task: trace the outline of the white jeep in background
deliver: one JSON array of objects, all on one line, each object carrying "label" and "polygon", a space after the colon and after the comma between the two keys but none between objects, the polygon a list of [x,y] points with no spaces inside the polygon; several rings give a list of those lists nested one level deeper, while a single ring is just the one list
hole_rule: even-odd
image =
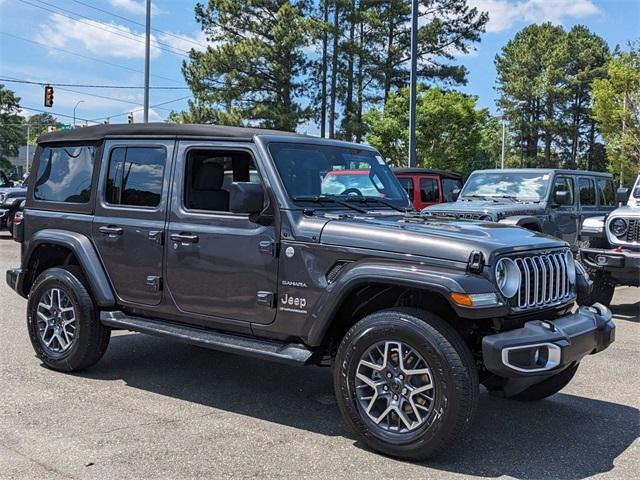
[{"label": "white jeep in background", "polygon": [[585,220],[582,226],[581,237],[585,240],[581,243],[580,256],[582,262],[589,272],[594,283],[593,289],[585,301],[598,301],[608,305],[616,285],[640,286],[640,176],[639,174],[631,191],[625,188],[618,189],[616,196],[616,201],[627,204],[615,210],[606,216],[592,217]]}]

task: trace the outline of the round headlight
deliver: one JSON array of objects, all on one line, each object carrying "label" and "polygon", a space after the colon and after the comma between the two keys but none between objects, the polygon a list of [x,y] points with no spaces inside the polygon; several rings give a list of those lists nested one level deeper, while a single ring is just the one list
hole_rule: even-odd
[{"label": "round headlight", "polygon": [[609,226],[610,229],[613,234],[618,237],[623,236],[627,231],[627,222],[621,218],[617,218],[612,220]]},{"label": "round headlight", "polygon": [[568,278],[571,285],[575,284],[576,280],[576,267],[573,254],[569,249],[565,253],[565,262],[566,262]]},{"label": "round headlight", "polygon": [[502,258],[496,263],[495,274],[497,285],[501,293],[507,298],[511,298],[517,293],[520,286],[521,279],[520,272],[514,261],[508,258]]},{"label": "round headlight", "polygon": [[493,219],[491,215],[486,214],[479,217],[479,220],[484,221],[492,221]]}]

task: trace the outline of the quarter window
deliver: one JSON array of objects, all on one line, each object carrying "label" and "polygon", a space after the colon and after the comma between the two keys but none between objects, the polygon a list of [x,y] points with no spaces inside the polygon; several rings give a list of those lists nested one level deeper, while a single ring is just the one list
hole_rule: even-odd
[{"label": "quarter window", "polygon": [[596,205],[596,198],[594,180],[589,178],[579,178],[579,196],[581,205]]},{"label": "quarter window", "polygon": [[90,198],[92,176],[95,163],[95,146],[68,146],[66,147],[44,148],[40,157],[34,189],[34,196],[36,200],[67,203],[84,204],[88,203]]},{"label": "quarter window", "polygon": [[601,206],[615,206],[614,189],[613,182],[610,180],[602,179],[597,182],[598,187],[598,191],[599,201]]},{"label": "quarter window", "polygon": [[439,190],[437,180],[432,178],[420,178],[420,194],[422,202],[439,202]]},{"label": "quarter window", "polygon": [[161,196],[164,170],[166,155],[164,148],[160,147],[118,147],[111,150],[105,197],[106,202],[113,205],[121,205],[141,207],[155,207],[159,205]]}]

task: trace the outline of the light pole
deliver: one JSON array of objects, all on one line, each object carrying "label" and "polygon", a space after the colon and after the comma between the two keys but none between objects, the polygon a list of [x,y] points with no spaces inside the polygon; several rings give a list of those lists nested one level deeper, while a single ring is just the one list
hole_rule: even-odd
[{"label": "light pole", "polygon": [[145,44],[145,55],[144,78],[144,123],[148,123],[149,115],[149,93],[150,47],[150,34],[151,12],[151,0],[146,0],[146,21]]},{"label": "light pole", "polygon": [[76,110],[79,104],[86,102],[83,100],[79,100],[76,104],[73,109],[73,125],[74,129],[76,125]]},{"label": "light pole", "polygon": [[416,167],[417,160],[416,147],[416,113],[417,91],[417,53],[418,31],[418,0],[412,0],[412,16],[411,39],[411,63],[410,86],[409,124],[409,168]]}]

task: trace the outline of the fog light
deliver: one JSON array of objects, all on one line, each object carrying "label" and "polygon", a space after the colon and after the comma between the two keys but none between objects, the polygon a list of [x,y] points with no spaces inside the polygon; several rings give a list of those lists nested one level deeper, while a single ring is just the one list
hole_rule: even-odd
[{"label": "fog light", "polygon": [[557,345],[550,343],[542,343],[530,345],[514,347],[507,347],[502,350],[502,360],[503,364],[516,371],[527,373],[532,373],[550,370],[558,366],[561,360],[561,349]]}]

